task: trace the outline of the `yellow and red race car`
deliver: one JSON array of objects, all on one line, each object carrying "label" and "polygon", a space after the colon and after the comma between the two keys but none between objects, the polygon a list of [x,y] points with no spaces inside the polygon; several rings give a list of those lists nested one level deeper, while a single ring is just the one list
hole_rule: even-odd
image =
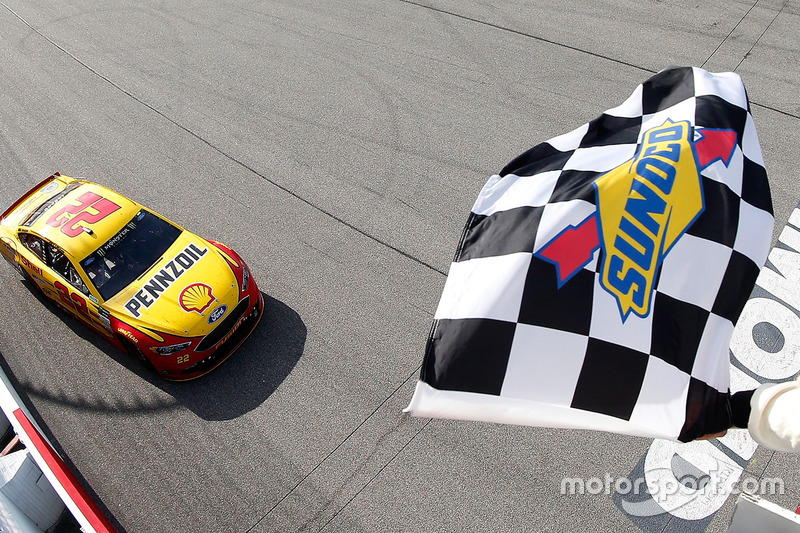
[{"label": "yellow and red race car", "polygon": [[201,238],[123,196],[97,184],[56,174],[39,183],[0,216],[0,253],[31,283],[57,304],[118,347],[139,358],[167,380],[189,380],[205,374],[227,359],[255,328],[263,313],[263,298],[244,261],[231,249],[220,243]]}]

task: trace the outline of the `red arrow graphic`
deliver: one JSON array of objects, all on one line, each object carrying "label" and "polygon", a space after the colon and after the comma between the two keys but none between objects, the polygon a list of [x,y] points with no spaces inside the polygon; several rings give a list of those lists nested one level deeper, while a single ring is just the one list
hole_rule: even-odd
[{"label": "red arrow graphic", "polygon": [[559,287],[580,269],[591,261],[595,250],[599,247],[599,235],[597,221],[597,214],[596,212],[574,227],[570,226],[541,249],[536,255],[555,264],[559,278]]},{"label": "red arrow graphic", "polygon": [[717,160],[721,160],[727,168],[731,160],[737,141],[737,135],[735,131],[728,129],[712,129],[698,128],[696,131],[702,136],[693,143],[699,168],[702,170]]}]

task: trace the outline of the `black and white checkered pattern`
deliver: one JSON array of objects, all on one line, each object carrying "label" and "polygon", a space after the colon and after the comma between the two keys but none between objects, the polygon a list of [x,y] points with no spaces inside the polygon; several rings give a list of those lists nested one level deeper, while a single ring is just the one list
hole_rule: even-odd
[{"label": "black and white checkered pattern", "polygon": [[[729,342],[734,327],[769,251],[773,222],[770,193],[761,152],[743,84],[736,74],[711,74],[695,67],[664,70],[638,87],[627,101],[578,129],[535,146],[512,161],[483,187],[468,219],[436,313],[425,356],[420,382],[408,410],[415,415],[604,430],[685,441],[729,427]],[[590,262],[559,288],[555,265],[534,255],[568,226],[575,226],[597,211],[596,178],[633,158],[646,131],[667,121],[689,121],[694,128],[731,129],[737,133],[737,145],[728,166],[718,161],[702,169],[701,180],[705,209],[664,258],[656,278],[649,313],[644,317],[631,314],[623,319],[616,298],[600,285],[603,248],[597,249]]]}]

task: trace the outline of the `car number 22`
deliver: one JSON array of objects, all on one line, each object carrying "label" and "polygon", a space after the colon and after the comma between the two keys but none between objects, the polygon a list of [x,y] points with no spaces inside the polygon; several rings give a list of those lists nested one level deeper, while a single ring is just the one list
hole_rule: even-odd
[{"label": "car number 22", "polygon": [[[87,192],[76,199],[82,203],[78,205],[71,204],[64,207],[55,212],[47,221],[48,225],[54,227],[61,227],[61,232],[70,237],[76,237],[84,231],[84,226],[78,224],[81,222],[88,224],[96,223],[119,209],[120,206],[109,200],[93,192]],[[93,209],[95,213],[89,212],[89,208]],[[69,217],[70,214],[75,216]]]}]

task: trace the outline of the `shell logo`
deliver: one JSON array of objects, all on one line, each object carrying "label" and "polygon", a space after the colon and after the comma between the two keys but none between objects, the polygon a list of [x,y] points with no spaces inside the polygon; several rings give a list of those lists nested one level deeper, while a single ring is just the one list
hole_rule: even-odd
[{"label": "shell logo", "polygon": [[203,283],[193,283],[183,289],[179,298],[179,302],[182,308],[187,311],[194,311],[201,314],[216,300],[212,292],[211,287]]}]

